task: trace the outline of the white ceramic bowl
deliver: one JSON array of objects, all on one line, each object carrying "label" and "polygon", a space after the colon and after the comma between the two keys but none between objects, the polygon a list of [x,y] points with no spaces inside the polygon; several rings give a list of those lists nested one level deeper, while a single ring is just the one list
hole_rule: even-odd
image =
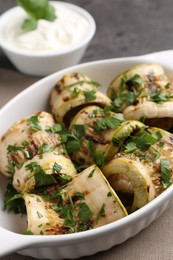
[{"label": "white ceramic bowl", "polygon": [[[173,186],[170,187],[160,195],[142,208],[120,220],[96,229],[73,234],[50,236],[33,236],[21,235],[20,232],[24,230],[25,218],[17,215],[10,214],[2,210],[3,200],[3,194],[5,190],[5,186],[6,180],[4,176],[0,176],[0,238],[1,236],[0,257],[16,251],[21,254],[43,259],[72,259],[87,255],[91,255],[103,250],[107,250],[113,246],[121,243],[133,236],[152,223],[157,218],[172,204],[173,190]],[[53,74],[39,81],[16,96],[0,110],[0,122],[2,122],[0,129],[1,136],[13,123],[21,118],[31,114],[35,112],[48,109],[48,103],[50,92],[56,81],[62,77],[66,73],[79,71],[89,75],[92,79],[102,83],[104,92],[107,86],[116,75],[121,72],[132,66],[143,63],[150,63],[154,62],[162,65],[165,69],[169,76],[173,79],[173,51],[164,51],[166,52],[155,53],[147,55],[129,58],[114,59],[99,61],[78,65]]]},{"label": "white ceramic bowl", "polygon": [[6,39],[5,33],[7,25],[11,20],[14,17],[23,15],[24,12],[21,7],[15,7],[7,11],[1,15],[0,20],[0,45],[2,49],[6,55],[13,64],[20,72],[31,75],[42,76],[46,76],[59,70],[79,63],[95,33],[96,29],[96,25],[94,20],[92,16],[85,10],[73,4],[68,3],[64,2],[52,2],[51,3],[56,6],[57,5],[61,5],[61,6],[73,11],[82,16],[87,22],[89,24],[87,32],[80,42],[71,47],[67,50],[60,51],[56,50],[39,52],[33,51],[33,52],[26,50],[18,48],[13,44]]}]

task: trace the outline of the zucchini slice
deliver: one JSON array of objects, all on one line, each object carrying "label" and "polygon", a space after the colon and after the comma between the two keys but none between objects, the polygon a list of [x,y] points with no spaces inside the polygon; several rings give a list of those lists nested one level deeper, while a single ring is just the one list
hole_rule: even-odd
[{"label": "zucchini slice", "polygon": [[133,203],[130,210],[132,212],[144,206],[145,205],[155,197],[155,189],[151,179],[148,173],[142,163],[129,159],[121,157],[116,159],[111,160],[108,164],[103,167],[102,170],[105,176],[108,180],[111,186],[114,188],[117,174],[119,175],[126,176],[129,180],[133,188],[134,196]]}]

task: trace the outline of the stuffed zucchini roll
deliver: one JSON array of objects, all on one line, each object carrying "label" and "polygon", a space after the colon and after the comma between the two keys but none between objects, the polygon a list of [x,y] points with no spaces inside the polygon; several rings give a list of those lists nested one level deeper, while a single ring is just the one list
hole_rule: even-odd
[{"label": "stuffed zucchini roll", "polygon": [[38,112],[31,116],[25,118],[17,122],[1,137],[0,142],[0,172],[11,178],[14,173],[16,168],[20,168],[21,165],[27,160],[32,158],[37,152],[40,146],[45,142],[52,145],[59,145],[60,141],[57,136],[53,135],[48,135],[47,130],[52,127],[55,123],[52,115],[46,112]]},{"label": "stuffed zucchini roll", "polygon": [[55,205],[55,203],[48,201],[45,200],[43,196],[35,194],[29,194],[25,193],[23,197],[25,202],[27,213],[27,221],[28,225],[27,228],[27,232],[24,233],[28,234],[27,233],[35,235],[52,235],[63,234],[67,232],[66,228],[63,224],[63,219],[61,219],[57,213],[53,208]]},{"label": "stuffed zucchini roll", "polygon": [[145,120],[146,125],[158,127],[165,129],[170,129],[173,125],[173,97],[172,93],[173,89],[173,85],[170,81],[165,72],[161,66],[156,64],[143,64],[131,68],[116,77],[110,84],[107,91],[108,96],[112,99],[115,111],[123,112],[125,119],[130,120]]},{"label": "stuffed zucchini roll", "polygon": [[71,73],[62,77],[57,83],[53,89],[51,94],[50,103],[51,108],[54,116],[57,122],[64,123],[68,127],[71,120],[80,109],[88,105],[92,104],[96,104],[101,107],[108,105],[110,105],[111,101],[109,98],[97,89],[98,83],[93,81],[86,76],[80,73]]},{"label": "stuffed zucchini roll", "polygon": [[113,222],[126,216],[127,212],[123,205],[114,191],[111,187],[98,167],[92,165],[79,174],[73,177],[73,179],[66,184],[64,188],[55,190],[54,191],[47,189],[47,194],[44,193],[45,197],[32,194],[25,194],[24,197],[25,200],[28,218],[28,229],[34,234],[45,234],[49,235],[79,232],[95,228]]},{"label": "stuffed zucchini roll", "polygon": [[155,128],[141,128],[139,131],[130,136],[124,142],[121,149],[114,157],[111,161],[102,168],[102,170],[108,180],[114,189],[118,192],[127,194],[133,194],[134,198],[130,211],[133,211],[143,206],[152,199],[156,197],[168,187],[172,184],[173,178],[172,166],[173,160],[173,152],[172,134],[169,133],[161,129]]},{"label": "stuffed zucchini roll", "polygon": [[44,153],[35,155],[33,159],[24,163],[21,168],[16,170],[13,177],[13,185],[15,189],[19,192],[26,192],[28,193],[38,189],[44,186],[48,186],[53,184],[58,186],[62,186],[76,174],[76,170],[71,160],[68,156],[63,153],[63,149],[56,148],[51,151],[45,152]]},{"label": "stuffed zucchini roll", "polygon": [[121,125],[124,121],[123,115],[108,111],[97,106],[88,106],[79,111],[72,121],[69,128],[70,131],[79,137],[80,143],[79,149],[77,151],[73,151],[71,155],[72,160],[74,160],[77,164],[81,164],[90,165],[95,162],[98,166],[102,166],[102,165],[107,159],[110,155],[105,156],[105,152],[110,145],[113,137],[116,131]]}]

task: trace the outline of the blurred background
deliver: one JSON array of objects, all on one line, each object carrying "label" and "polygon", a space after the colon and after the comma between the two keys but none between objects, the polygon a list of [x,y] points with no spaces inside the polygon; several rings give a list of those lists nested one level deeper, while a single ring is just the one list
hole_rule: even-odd
[{"label": "blurred background", "polygon": [[[63,2],[70,2],[82,7],[89,11],[92,14],[96,21],[97,29],[95,36],[87,50],[81,62],[118,57],[133,56],[162,50],[173,49],[173,0],[130,0],[107,0],[109,1],[101,0],[69,0]],[[0,0],[0,14],[17,4],[15,0]],[[10,62],[4,56],[0,50],[0,68],[13,68]]]}]

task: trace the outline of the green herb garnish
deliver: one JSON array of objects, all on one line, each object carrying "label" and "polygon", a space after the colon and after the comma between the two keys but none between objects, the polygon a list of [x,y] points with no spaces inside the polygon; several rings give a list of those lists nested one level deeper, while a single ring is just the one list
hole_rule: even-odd
[{"label": "green herb garnish", "polygon": [[93,175],[95,171],[95,169],[94,169],[89,173],[88,178],[89,178],[93,177]]},{"label": "green herb garnish", "polygon": [[44,153],[53,151],[55,148],[55,146],[51,146],[46,143],[44,143],[38,148],[37,153],[38,154],[43,154]]},{"label": "green herb garnish", "polygon": [[37,210],[37,215],[39,219],[43,217],[43,215],[38,211]]},{"label": "green herb garnish", "polygon": [[85,126],[84,125],[76,124],[72,126],[74,127],[73,128],[75,136],[80,139],[81,137],[85,136]]},{"label": "green herb garnish", "polygon": [[97,224],[100,218],[101,217],[105,217],[105,205],[104,202],[100,209],[97,215],[96,220],[96,222]]},{"label": "green herb garnish", "polygon": [[25,166],[26,170],[30,170],[30,171],[35,173],[34,175],[35,181],[37,186],[41,186],[53,184],[57,183],[56,179],[51,175],[50,174],[46,174],[46,173],[40,165],[36,162],[31,162],[33,163],[28,164]]},{"label": "green herb garnish", "polygon": [[25,10],[29,17],[23,22],[22,27],[25,31],[31,31],[36,29],[37,27],[38,20],[42,19],[50,21],[54,21],[56,19],[55,10],[53,6],[49,4],[48,0],[16,0],[17,4],[23,8]]},{"label": "green herb garnish", "polygon": [[166,189],[172,184],[171,179],[171,165],[172,167],[171,161],[165,159],[161,159],[163,160],[160,160],[161,174],[161,179],[163,188]]},{"label": "green herb garnish", "polygon": [[89,152],[94,161],[98,167],[103,167],[105,163],[105,158],[103,152],[99,151],[96,151],[94,145],[92,141],[89,141],[88,146]]},{"label": "green herb garnish", "polygon": [[141,79],[140,75],[135,75],[131,78],[127,80],[126,74],[122,75],[120,86],[120,89],[119,93],[114,92],[114,89],[112,94],[113,98],[112,104],[114,112],[122,112],[122,106],[126,107],[135,103],[142,92],[144,88],[142,79]]},{"label": "green herb garnish", "polygon": [[59,179],[61,180],[62,184],[65,184],[71,181],[72,179],[73,178],[69,175],[65,174],[59,174]]},{"label": "green herb garnish", "polygon": [[78,227],[78,231],[84,231],[92,228],[93,222],[93,213],[89,207],[85,202],[81,203],[78,203],[79,210],[78,215],[79,220]]},{"label": "green herb garnish", "polygon": [[22,197],[24,196],[22,194],[17,192],[14,188],[11,182],[9,182],[6,188],[6,191],[4,195],[4,207],[9,211],[11,211],[15,213],[16,214],[22,214],[22,215],[26,213],[26,210],[25,203]]},{"label": "green herb garnish", "polygon": [[36,131],[41,130],[41,127],[39,125],[39,121],[38,116],[31,116],[28,120],[30,126],[32,130]]},{"label": "green herb garnish", "polygon": [[24,235],[34,235],[34,234],[31,230],[27,230],[22,233]]},{"label": "green herb garnish", "polygon": [[119,127],[124,120],[123,116],[119,115],[112,115],[114,116],[103,118],[98,118],[97,121],[97,126],[94,128],[96,132],[97,132],[108,129],[115,129]]},{"label": "green herb garnish", "polygon": [[94,101],[96,98],[96,91],[95,90],[91,90],[89,91],[84,91],[84,93],[85,97],[88,102]]},{"label": "green herb garnish", "polygon": [[62,166],[59,164],[55,162],[53,166],[53,171],[52,169],[53,173],[60,173],[61,169],[62,171]]}]

